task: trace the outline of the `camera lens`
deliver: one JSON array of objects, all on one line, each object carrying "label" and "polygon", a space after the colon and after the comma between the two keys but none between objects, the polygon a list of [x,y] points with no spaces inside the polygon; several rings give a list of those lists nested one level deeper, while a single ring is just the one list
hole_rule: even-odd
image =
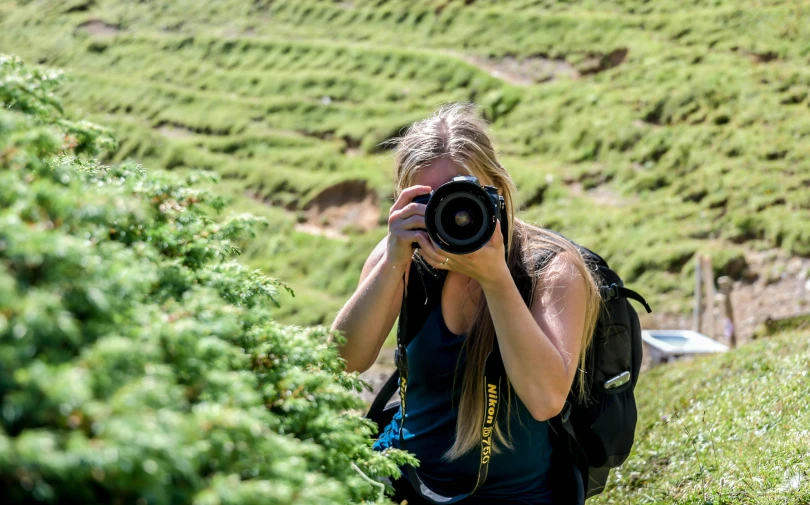
[{"label": "camera lens", "polygon": [[426,202],[425,217],[426,228],[431,238],[441,249],[456,254],[466,254],[476,251],[485,245],[495,231],[497,220],[501,215],[503,197],[498,197],[496,188],[488,186],[482,187],[474,176],[458,176],[431,192],[430,199]]},{"label": "camera lens", "polygon": [[455,214],[455,224],[460,227],[469,225],[472,221],[472,217],[469,212],[465,210],[461,210]]},{"label": "camera lens", "polygon": [[443,199],[436,210],[437,226],[440,235],[445,238],[454,246],[463,246],[472,244],[482,237],[488,227],[485,221],[486,210],[482,202],[476,196],[466,192],[458,192],[449,195]]}]

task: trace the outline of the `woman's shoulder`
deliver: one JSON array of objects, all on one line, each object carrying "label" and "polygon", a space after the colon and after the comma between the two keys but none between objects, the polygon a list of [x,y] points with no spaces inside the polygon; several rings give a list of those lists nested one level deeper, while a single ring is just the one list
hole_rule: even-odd
[{"label": "woman's shoulder", "polygon": [[519,272],[525,279],[524,284],[534,277],[537,281],[534,290],[534,297],[549,290],[549,288],[569,288],[582,283],[578,280],[587,269],[586,262],[577,245],[561,234],[555,231],[528,225],[521,231],[525,234],[522,238],[523,249],[522,254],[522,265],[523,272]]},{"label": "woman's shoulder", "polygon": [[533,265],[535,270],[546,268],[559,270],[569,266],[574,266],[581,261],[577,246],[569,239],[557,231],[521,222],[521,228],[525,262]]}]

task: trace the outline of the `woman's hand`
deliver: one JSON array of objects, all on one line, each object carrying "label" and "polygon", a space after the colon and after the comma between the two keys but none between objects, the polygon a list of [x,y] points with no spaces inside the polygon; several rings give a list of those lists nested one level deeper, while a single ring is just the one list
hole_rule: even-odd
[{"label": "woman's hand", "polygon": [[431,186],[412,186],[403,190],[389,211],[388,226],[388,238],[386,248],[386,254],[390,262],[395,266],[403,268],[411,261],[414,250],[412,243],[417,242],[429,242],[429,237],[426,231],[421,231],[416,229],[425,229],[425,222],[424,217],[426,205],[410,202],[414,197],[424,194],[430,194]]},{"label": "woman's hand", "polygon": [[501,231],[500,220],[498,220],[493,234],[489,241],[480,249],[474,252],[467,254],[456,255],[443,250],[428,237],[419,236],[417,240],[420,245],[419,254],[434,268],[456,272],[477,280],[482,287],[510,277],[505,258],[504,240]]}]

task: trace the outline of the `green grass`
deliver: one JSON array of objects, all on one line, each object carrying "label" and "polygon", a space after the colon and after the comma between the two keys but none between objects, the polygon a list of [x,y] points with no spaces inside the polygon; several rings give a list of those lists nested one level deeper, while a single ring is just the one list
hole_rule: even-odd
[{"label": "green grass", "polygon": [[589,500],[588,504],[758,504],[810,504],[810,408],[806,399],[810,396],[810,334],[805,332],[790,332],[755,342],[724,354],[656,367],[641,376],[636,391],[639,413],[635,444],[631,455],[622,467],[612,472],[603,496]]},{"label": "green grass", "polygon": [[[810,68],[810,8],[799,0],[740,3],[729,0],[501,1],[327,1],[115,2],[111,0],[41,1],[0,3],[0,49],[70,71],[71,80],[62,91],[71,114],[113,127],[121,142],[108,161],[138,160],[147,166],[178,170],[200,168],[217,171],[225,177],[218,189],[232,196],[234,204],[266,217],[275,233],[243,244],[244,261],[292,284],[298,296],[285,302],[284,323],[328,324],[356,286],[363,260],[387,230],[382,225],[345,243],[294,231],[298,212],[319,192],[337,183],[359,180],[378,195],[382,224],[392,199],[392,162],[379,145],[446,100],[473,100],[480,104],[491,124],[504,163],[517,181],[527,220],[558,230],[600,253],[660,311],[688,311],[694,253],[711,253],[716,274],[737,274],[745,251],[778,247],[797,255],[810,255]],[[469,63],[472,58],[554,59],[581,73],[527,86],[509,82]],[[87,23],[107,26],[95,35]],[[589,189],[612,198],[592,198]]]}]

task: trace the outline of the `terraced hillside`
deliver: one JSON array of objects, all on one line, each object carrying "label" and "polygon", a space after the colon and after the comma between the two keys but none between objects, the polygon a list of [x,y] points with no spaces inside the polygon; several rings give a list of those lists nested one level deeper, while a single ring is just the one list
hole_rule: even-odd
[{"label": "terraced hillside", "polygon": [[275,232],[245,244],[245,260],[294,286],[297,298],[286,301],[280,319],[305,325],[329,322],[354,288],[365,256],[385,232],[384,224],[391,201],[391,159],[380,144],[446,100],[474,100],[492,122],[498,146],[522,193],[526,219],[556,229],[600,252],[662,311],[686,311],[695,252],[712,252],[715,272],[745,278],[747,253],[779,248],[789,255],[810,256],[810,66],[810,8],[802,1],[733,2],[729,0],[497,1],[190,1],[117,2],[101,0],[0,2],[0,50],[71,71],[72,79],[64,93],[75,115],[112,127],[122,142],[112,161],[134,158],[149,166],[181,171],[194,167],[218,171],[225,179],[218,189],[234,197],[238,208],[266,216]]}]

